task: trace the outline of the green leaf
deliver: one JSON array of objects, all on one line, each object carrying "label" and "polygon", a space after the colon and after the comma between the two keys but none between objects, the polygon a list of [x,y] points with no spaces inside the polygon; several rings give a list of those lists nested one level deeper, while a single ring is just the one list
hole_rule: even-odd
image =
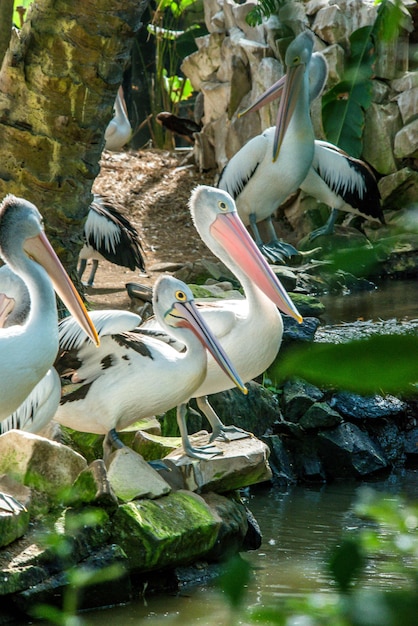
[{"label": "green leaf", "polygon": [[350,38],[350,47],[351,53],[347,63],[343,79],[323,96],[322,103],[322,112],[324,129],[327,139],[355,157],[360,157],[362,150],[362,138],[364,126],[364,114],[371,103],[374,54],[371,37],[372,27],[366,26],[353,32]]},{"label": "green leaf", "polygon": [[359,542],[353,539],[347,539],[343,541],[342,545],[335,549],[330,558],[328,566],[340,590],[346,592],[349,588],[355,579],[363,571],[365,563],[365,557]]},{"label": "green leaf", "polygon": [[270,376],[277,384],[291,377],[299,377],[317,385],[328,385],[362,394],[412,392],[413,387],[418,381],[418,335],[386,335],[372,337],[343,344],[313,343],[308,346],[298,346],[287,351],[269,370]]},{"label": "green leaf", "polygon": [[217,581],[218,587],[220,587],[232,608],[237,609],[241,604],[245,596],[248,583],[250,579],[251,568],[250,564],[238,555],[231,558],[225,566],[223,571]]},{"label": "green leaf", "polygon": [[380,0],[375,3],[380,5],[378,9],[378,17],[376,21],[376,28],[375,28],[377,36],[383,41],[392,41],[397,35],[404,19],[404,15],[402,9],[402,4],[400,0]]}]

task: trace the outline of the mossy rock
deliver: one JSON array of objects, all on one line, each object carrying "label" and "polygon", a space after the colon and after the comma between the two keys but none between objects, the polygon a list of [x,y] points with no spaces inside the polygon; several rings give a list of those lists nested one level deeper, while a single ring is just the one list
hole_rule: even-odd
[{"label": "mossy rock", "polygon": [[129,559],[131,567],[139,571],[149,571],[190,562],[210,551],[217,540],[220,522],[202,498],[196,494],[181,490],[155,500],[137,500],[121,505],[112,519],[113,537],[126,553]]}]

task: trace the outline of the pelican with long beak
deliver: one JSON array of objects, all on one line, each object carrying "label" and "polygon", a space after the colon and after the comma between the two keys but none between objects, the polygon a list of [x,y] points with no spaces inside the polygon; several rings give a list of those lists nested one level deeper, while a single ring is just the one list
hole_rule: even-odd
[{"label": "pelican with long beak", "polygon": [[[269,128],[246,143],[231,159],[222,171],[217,186],[229,192],[236,202],[238,212],[244,224],[250,226],[255,240],[259,248],[270,260],[283,262],[284,258],[297,254],[296,248],[278,240],[270,217],[290,195],[297,191],[309,171],[314,155],[314,133],[309,110],[309,66],[314,44],[312,32],[307,31],[297,36],[288,47],[285,58],[287,70],[283,93],[280,103],[276,127]],[[266,219],[270,240],[269,244],[264,244],[260,235],[257,224]]]},{"label": "pelican with long beak", "polygon": [[53,364],[58,351],[58,319],[54,289],[93,343],[99,344],[98,336],[81,299],[48,240],[43,229],[42,218],[37,208],[26,200],[9,194],[0,205],[0,256],[25,283],[29,293],[30,303],[30,311],[25,323],[0,329],[0,422],[12,414],[26,398],[38,382],[42,379]]},{"label": "pelican with long beak", "polygon": [[[257,247],[238,215],[234,201],[227,192],[208,186],[198,186],[191,194],[189,206],[194,224],[199,234],[208,247],[238,279],[242,286],[246,298],[230,300],[223,299],[199,304],[199,311],[235,365],[242,380],[247,382],[262,374],[275,359],[280,347],[283,331],[282,317],[279,310],[302,323],[302,318],[283,286]],[[209,355],[206,374],[203,381],[192,393],[199,408],[209,421],[212,428],[212,441],[218,437],[228,439],[245,434],[240,428],[224,425],[208,402],[208,395],[231,389],[231,381],[217,366],[213,358]],[[185,422],[186,408],[184,403],[179,410],[183,448],[189,456],[200,458],[218,451],[214,447],[194,448],[189,439]],[[157,322],[148,319],[141,328],[150,329],[161,339]]]},{"label": "pelican with long beak", "polygon": [[[119,332],[99,331],[101,344],[98,350],[93,349],[83,333],[76,328],[71,317],[60,322],[60,342],[63,352],[56,365],[61,374],[71,377],[71,381],[80,385],[78,389],[63,396],[54,420],[76,430],[106,435],[104,445],[105,449],[111,444],[122,445],[116,433],[140,419],[162,414],[176,406],[187,402],[204,380],[207,366],[207,350],[216,366],[228,380],[231,386],[237,386],[244,394],[248,391],[226,353],[195,305],[192,293],[188,286],[171,276],[162,276],[156,282],[153,294],[153,306],[159,325],[167,335],[167,342],[154,338],[135,325],[135,319],[126,319],[125,330],[119,325]],[[176,342],[184,348],[179,351],[172,345]]]},{"label": "pelican with long beak", "polygon": [[[307,195],[313,197],[332,208],[330,215],[326,223],[309,234],[310,242],[320,236],[333,234],[335,224],[340,211],[356,214],[366,219],[385,223],[380,201],[380,194],[375,176],[369,165],[363,161],[353,157],[335,145],[321,140],[314,140],[314,157],[306,177],[300,185],[300,189]],[[314,52],[309,63],[309,100],[311,104],[322,93],[327,79],[328,69],[325,57],[319,52]],[[239,114],[240,117],[250,112],[254,112],[277,98],[281,97],[286,88],[288,76],[284,76],[263,93],[251,106]],[[293,165],[295,169],[300,168],[300,163],[295,161]],[[300,141],[299,137],[295,136],[295,141]],[[278,135],[276,127],[275,140]]]}]

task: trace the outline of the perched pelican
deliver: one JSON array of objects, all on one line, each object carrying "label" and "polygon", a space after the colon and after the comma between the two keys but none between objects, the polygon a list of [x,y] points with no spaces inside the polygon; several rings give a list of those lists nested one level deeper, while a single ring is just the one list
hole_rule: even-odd
[{"label": "perched pelican", "polygon": [[[298,253],[294,247],[279,241],[275,232],[271,219],[272,214],[288,197],[298,189],[305,178],[311,166],[314,155],[314,134],[309,109],[309,73],[308,69],[313,49],[313,35],[307,31],[295,38],[286,51],[287,72],[283,96],[280,103],[276,128],[272,127],[250,140],[232,157],[223,170],[218,182],[218,187],[229,192],[236,202],[238,212],[244,224],[251,227],[256,243],[265,255],[272,261],[283,261],[283,257]],[[266,219],[271,240],[269,244],[263,244],[256,224]]]},{"label": "perched pelican", "polygon": [[94,343],[99,344],[98,335],[77,292],[43,231],[42,218],[38,210],[32,203],[8,194],[0,206],[0,255],[13,271],[23,279],[29,292],[30,304],[30,313],[25,323],[7,328],[0,328],[0,422],[12,414],[26,398],[34,387],[45,375],[52,365],[58,352],[58,322],[54,287],[66,306]]},{"label": "perched pelican", "polygon": [[[285,290],[257,247],[238,215],[234,201],[227,192],[209,186],[199,186],[191,193],[190,210],[197,231],[210,250],[233,272],[243,287],[245,299],[211,301],[198,306],[213,333],[217,336],[223,347],[234,363],[241,378],[247,382],[263,373],[274,360],[279,350],[283,331],[282,319],[278,309],[301,322],[302,319]],[[232,388],[230,380],[216,365],[215,361],[209,356],[205,379],[194,391],[192,396],[197,399],[198,406],[213,427],[212,440],[218,437],[228,438],[244,431],[233,426],[225,427],[208,402],[206,396]],[[186,408],[184,404],[179,409],[182,422],[181,432],[184,450],[190,456],[199,457],[203,454],[213,453],[213,448],[194,449],[188,439],[185,421]],[[157,330],[156,324],[147,320],[143,327]]]},{"label": "perched pelican", "polygon": [[[171,338],[167,343],[143,334],[140,327],[136,327],[134,314],[126,313],[131,316],[133,323],[128,318],[123,332],[120,327],[117,333],[106,331],[106,324],[99,332],[101,343],[99,350],[91,350],[91,345],[70,318],[62,320],[60,326],[60,345],[66,350],[56,364],[60,372],[70,374],[72,382],[81,383],[79,389],[63,396],[55,418],[61,424],[80,431],[105,434],[105,449],[111,442],[119,445],[116,431],[121,430],[139,419],[163,413],[175,406],[187,402],[204,379],[207,363],[205,347],[210,351],[222,371],[246,394],[246,389],[222,348],[201,316],[194,303],[191,291],[184,283],[170,276],[162,276],[156,281],[153,298],[154,311],[160,325]],[[181,351],[170,345],[171,341],[180,343],[186,348]]]},{"label": "perched pelican", "polygon": [[[379,221],[384,224],[384,217],[380,202],[380,194],[375,177],[370,167],[364,162],[351,156],[336,146],[328,142],[320,140],[315,140],[313,161],[306,177],[300,185],[301,190],[332,208],[330,216],[325,225],[311,232],[308,238],[312,241],[319,236],[332,234],[339,210],[357,214],[367,219]],[[322,92],[326,82],[328,71],[326,60],[322,53],[314,52],[309,63],[309,81],[310,85],[309,96],[310,102],[314,101]],[[251,111],[255,111],[267,104],[282,94],[287,77],[285,76],[278,81],[259,97],[256,102],[239,115],[241,116]],[[299,162],[294,162],[293,167],[299,167]],[[299,141],[295,134],[294,141]],[[274,129],[268,129],[269,133]]]},{"label": "perched pelican", "polygon": [[[36,433],[43,429],[53,417],[58,407],[61,395],[61,384],[59,376],[52,366],[45,375],[36,385],[21,405],[8,417],[0,423],[0,434],[12,429],[18,429]],[[5,302],[4,310],[8,314],[3,316],[0,313],[0,327],[7,328],[17,324],[24,324],[30,312],[30,301],[29,292],[23,280],[11,270],[7,264],[0,268],[0,303]],[[6,301],[12,304],[6,307]]]},{"label": "perched pelican", "polygon": [[120,86],[117,93],[114,105],[114,116],[107,126],[104,137],[105,139],[105,149],[111,151],[120,151],[123,147],[130,139],[132,134],[132,130],[127,113],[122,86]]},{"label": "perched pelican", "polygon": [[78,274],[81,279],[86,268],[88,258],[92,260],[92,268],[87,283],[88,287],[93,285],[99,261],[104,259],[112,263],[129,268],[132,272],[137,268],[145,272],[144,260],[142,248],[138,233],[126,217],[121,214],[114,206],[97,194],[94,194],[94,200],[90,206],[86,221],[84,225],[83,235],[85,243],[79,254],[79,262]]}]

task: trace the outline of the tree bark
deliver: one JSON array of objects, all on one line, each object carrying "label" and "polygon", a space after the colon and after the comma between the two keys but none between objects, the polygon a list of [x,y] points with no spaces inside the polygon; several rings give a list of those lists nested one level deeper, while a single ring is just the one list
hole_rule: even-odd
[{"label": "tree bark", "polygon": [[38,207],[44,217],[47,232],[66,269],[74,276],[79,249],[81,245],[82,225],[91,201],[91,187],[99,171],[99,162],[104,143],[104,131],[113,114],[113,104],[124,70],[128,63],[133,39],[141,24],[141,17],[149,0],[38,0],[31,5],[21,32],[13,31],[0,73],[0,142],[2,154],[0,161],[0,201],[8,192],[27,199]]},{"label": "tree bark", "polygon": [[8,46],[10,38],[10,32],[11,32],[13,16],[14,0],[0,0],[0,65]]}]

